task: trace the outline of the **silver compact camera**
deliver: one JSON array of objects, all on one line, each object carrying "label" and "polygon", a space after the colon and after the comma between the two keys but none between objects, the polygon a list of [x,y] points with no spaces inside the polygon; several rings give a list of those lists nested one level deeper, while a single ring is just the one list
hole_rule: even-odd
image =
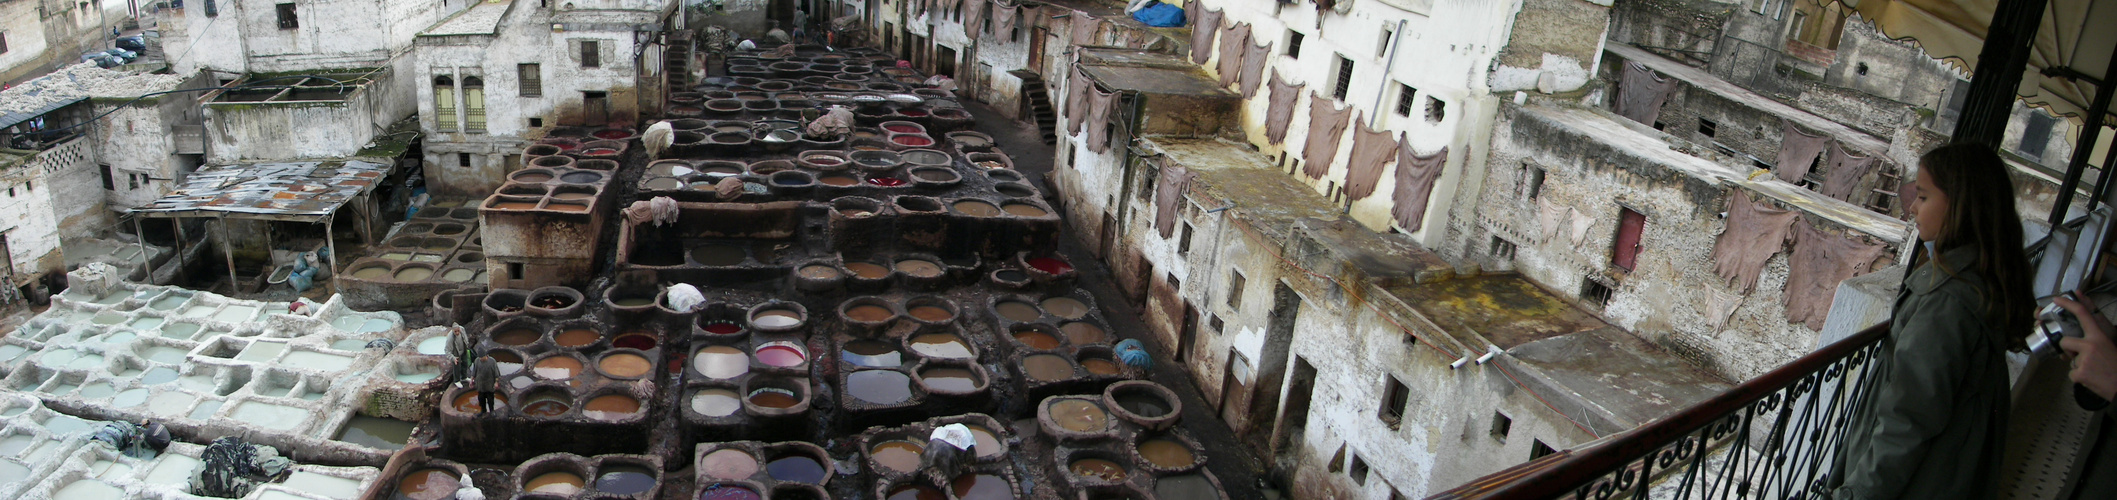
[{"label": "silver compact camera", "polygon": [[[2033,356],[2040,357],[2048,357],[2060,352],[2060,338],[2065,337],[2079,338],[2085,336],[2082,327],[2077,317],[2054,302],[2039,310],[2037,316],[2038,320],[2031,335],[2027,338],[2027,344]],[[2070,300],[2078,300],[2074,292],[2067,292],[2062,295]]]}]

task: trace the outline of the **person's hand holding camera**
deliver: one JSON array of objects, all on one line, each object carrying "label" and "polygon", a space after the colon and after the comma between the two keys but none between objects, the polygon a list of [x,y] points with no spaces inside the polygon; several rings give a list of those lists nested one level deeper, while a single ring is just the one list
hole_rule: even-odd
[{"label": "person's hand holding camera", "polygon": [[2080,323],[2082,337],[2067,337],[2060,339],[2060,346],[2071,361],[2072,367],[2069,377],[2076,383],[2086,388],[2105,400],[2117,399],[2117,344],[2113,344],[2110,334],[2114,329],[2110,320],[2096,313],[2092,298],[2084,298],[2080,301],[2069,300],[2065,295],[2054,299],[2054,303],[2072,313],[2075,318],[2084,318]]}]

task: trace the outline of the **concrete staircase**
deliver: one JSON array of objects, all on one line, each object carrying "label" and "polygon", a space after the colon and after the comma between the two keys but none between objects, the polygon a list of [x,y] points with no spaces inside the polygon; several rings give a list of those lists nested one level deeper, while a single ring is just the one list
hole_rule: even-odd
[{"label": "concrete staircase", "polygon": [[1039,130],[1039,135],[1046,144],[1055,144],[1056,117],[1046,85],[1038,74],[1025,70],[1015,70],[1008,73],[1021,80],[1021,95],[1033,115],[1033,120]]}]

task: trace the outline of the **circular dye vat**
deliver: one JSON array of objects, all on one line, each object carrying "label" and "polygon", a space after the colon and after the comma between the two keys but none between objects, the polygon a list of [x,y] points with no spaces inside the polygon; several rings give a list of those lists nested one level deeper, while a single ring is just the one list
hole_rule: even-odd
[{"label": "circular dye vat", "polygon": [[1011,215],[1023,217],[1042,217],[1050,214],[1048,211],[1034,205],[1025,203],[1007,203],[1002,206],[1002,210],[1006,213]]},{"label": "circular dye vat", "polygon": [[590,135],[603,139],[615,140],[620,139],[630,138],[632,134],[628,131],[619,129],[607,129],[596,131]]},{"label": "circular dye vat", "polygon": [[741,350],[730,346],[709,346],[699,350],[692,360],[694,368],[700,373],[708,378],[721,379],[727,379],[736,377],[748,372],[749,365],[748,359]]},{"label": "circular dye vat", "polygon": [[742,331],[741,327],[730,321],[711,321],[703,324],[700,328],[710,334],[721,335],[728,335],[738,333]]},{"label": "circular dye vat", "polygon": [[681,180],[669,177],[657,177],[648,180],[645,184],[646,189],[654,191],[668,191],[681,189],[685,185]]},{"label": "circular dye vat", "polygon": [[847,393],[855,398],[865,402],[887,405],[901,403],[912,398],[911,379],[903,373],[889,370],[869,370],[854,372],[846,377]]},{"label": "circular dye vat", "polygon": [[1065,358],[1059,358],[1054,354],[1038,354],[1027,358],[1023,358],[1023,371],[1033,379],[1039,379],[1039,381],[1056,381],[1073,377],[1073,363],[1065,362]]},{"label": "circular dye vat", "polygon": [[1100,407],[1088,401],[1079,399],[1060,399],[1048,405],[1047,411],[1052,421],[1061,428],[1077,432],[1102,432],[1108,429],[1108,414]]},{"label": "circular dye vat", "polygon": [[870,450],[870,454],[878,466],[902,472],[912,472],[918,470],[923,452],[923,444],[906,440],[890,440],[873,446]]},{"label": "circular dye vat", "polygon": [[1116,396],[1118,406],[1135,415],[1148,418],[1156,418],[1168,414],[1170,410],[1167,402],[1157,397],[1133,391]]},{"label": "circular dye vat", "polygon": [[942,333],[920,334],[911,338],[910,349],[923,356],[932,358],[965,359],[974,358],[973,354],[966,343],[954,334]]},{"label": "circular dye vat", "polygon": [[920,135],[895,135],[890,138],[890,141],[896,144],[913,147],[931,146],[934,142],[931,138]]},{"label": "circular dye vat", "polygon": [[890,273],[889,269],[877,264],[865,262],[851,262],[845,264],[846,268],[850,270],[857,276],[864,279],[879,279],[887,277]]},{"label": "circular dye vat", "polygon": [[1117,375],[1121,373],[1121,367],[1114,362],[1106,359],[1089,358],[1080,360],[1081,366],[1093,375]]},{"label": "circular dye vat", "polygon": [[867,178],[867,182],[873,185],[885,187],[894,187],[903,185],[907,182],[896,177],[879,176]]},{"label": "circular dye vat", "polygon": [[884,367],[893,368],[901,365],[902,361],[901,353],[887,343],[871,340],[856,340],[847,343],[843,346],[840,355],[842,359],[857,366],[868,367]]},{"label": "circular dye vat", "polygon": [[617,336],[611,343],[612,347],[619,348],[626,348],[644,351],[652,350],[658,345],[658,341],[652,335],[641,332],[632,332]]},{"label": "circular dye vat", "polygon": [[915,306],[908,309],[908,313],[915,318],[928,322],[940,322],[949,320],[954,318],[954,313],[943,307],[928,305],[922,306]]},{"label": "circular dye vat", "polygon": [[524,183],[542,183],[550,180],[554,177],[547,173],[539,171],[528,171],[517,174],[511,177],[512,180]]},{"label": "circular dye vat", "polygon": [[1003,454],[1007,451],[994,433],[981,425],[967,424],[966,426],[970,431],[974,439],[976,455],[981,458],[995,457]]},{"label": "circular dye vat", "polygon": [[786,389],[768,387],[753,390],[748,399],[751,403],[761,407],[779,409],[790,408],[797,405],[802,401],[791,391]]},{"label": "circular dye vat", "polygon": [[966,500],[1007,500],[1015,498],[1011,486],[1000,476],[989,474],[966,474],[951,480],[951,488],[957,499]]},{"label": "circular dye vat", "polygon": [[1041,318],[1043,312],[1034,305],[1023,302],[1010,300],[996,304],[995,309],[1002,317],[1012,321],[1021,322],[1033,322]]},{"label": "circular dye vat", "polygon": [[734,391],[723,389],[708,389],[700,391],[693,396],[690,402],[691,408],[695,412],[708,417],[723,417],[734,414],[740,407],[740,399]]},{"label": "circular dye vat", "polygon": [[884,126],[883,128],[888,131],[894,133],[910,133],[917,134],[925,131],[916,125],[899,123]]},{"label": "circular dye vat", "polygon": [[955,203],[951,206],[957,211],[967,215],[978,217],[991,217],[999,215],[1002,213],[999,208],[987,202],[976,200],[963,200]]},{"label": "circular dye vat", "polygon": [[977,390],[978,382],[973,372],[967,369],[957,368],[930,368],[920,372],[921,379],[928,388],[936,390],[954,393],[967,393]]},{"label": "circular dye vat", "polygon": [[645,357],[630,353],[615,353],[603,357],[598,363],[598,371],[608,376],[622,378],[637,378],[645,376],[652,370],[652,363]]},{"label": "circular dye vat", "polygon": [[781,341],[769,343],[756,350],[756,358],[764,364],[776,367],[793,367],[802,365],[807,362],[806,354],[802,349],[790,343]]},{"label": "circular dye vat", "polygon": [[827,175],[818,178],[818,182],[825,185],[834,186],[852,186],[858,184],[859,180],[853,177],[844,175]]},{"label": "circular dye vat", "polygon": [[745,486],[718,484],[701,489],[698,495],[698,500],[758,500],[762,498],[758,492]]},{"label": "circular dye vat", "polygon": [[559,394],[547,393],[530,397],[522,407],[522,414],[533,417],[554,417],[565,413],[571,409],[570,403],[561,398]]},{"label": "circular dye vat", "polygon": [[1059,329],[1067,338],[1071,342],[1075,344],[1090,344],[1104,342],[1107,338],[1107,333],[1101,328],[1091,323],[1083,322],[1068,322],[1060,325]]},{"label": "circular dye vat", "polygon": [[457,475],[451,470],[436,468],[431,468],[415,471],[402,477],[398,483],[396,497],[414,500],[435,500],[452,499],[461,485]]},{"label": "circular dye vat", "polygon": [[1195,455],[1189,447],[1175,440],[1164,438],[1154,438],[1140,443],[1136,449],[1139,455],[1149,463],[1161,468],[1170,469],[1186,467],[1194,464],[1196,460]]},{"label": "circular dye vat", "polygon": [[494,342],[510,346],[520,346],[532,344],[538,340],[541,336],[539,332],[529,329],[512,329],[494,335],[492,339]]},{"label": "circular dye vat", "polygon": [[897,261],[896,266],[897,270],[909,276],[920,278],[932,278],[941,276],[942,268],[934,262],[920,259],[908,259]]},{"label": "circular dye vat", "polygon": [[602,420],[620,420],[636,414],[642,411],[642,406],[639,400],[628,395],[616,394],[610,394],[596,397],[590,400],[583,406],[583,415],[593,419]]},{"label": "circular dye vat", "polygon": [[390,269],[386,266],[366,266],[354,270],[351,275],[355,278],[372,280],[381,278],[390,274]]},{"label": "circular dye vat", "polygon": [[769,476],[778,481],[795,482],[813,484],[819,484],[824,480],[826,472],[821,463],[811,457],[803,455],[790,455],[771,460],[766,466]]},{"label": "circular dye vat", "polygon": [[539,360],[532,366],[531,371],[537,377],[549,380],[559,380],[570,379],[576,375],[583,369],[583,365],[579,360],[566,356],[554,356]]},{"label": "circular dye vat", "polygon": [[690,253],[693,259],[703,266],[734,266],[742,263],[746,257],[746,252],[740,247],[731,245],[715,244],[711,244],[695,248]]},{"label": "circular dye vat", "polygon": [[832,267],[824,265],[809,265],[804,266],[797,270],[797,275],[803,278],[818,280],[826,280],[838,278],[842,275],[838,270]]},{"label": "circular dye vat", "polygon": [[[451,406],[459,412],[474,414],[483,412],[483,408],[478,400],[476,391],[465,391],[451,401]],[[505,394],[495,392],[494,398],[495,409],[506,408],[508,400]]]},{"label": "circular dye vat", "polygon": [[1125,468],[1113,461],[1095,458],[1086,458],[1069,463],[1069,469],[1077,476],[1113,483],[1123,481],[1127,475]]},{"label": "circular dye vat", "polygon": [[1058,348],[1063,344],[1055,337],[1039,331],[1031,330],[1022,330],[1013,333],[1013,339],[1036,350],[1046,350]]},{"label": "circular dye vat", "polygon": [[895,316],[893,312],[887,308],[877,304],[865,304],[850,308],[845,311],[847,317],[856,321],[871,323],[885,321]]},{"label": "circular dye vat", "polygon": [[1041,304],[1043,310],[1061,318],[1072,320],[1078,320],[1086,317],[1089,311],[1086,305],[1080,301],[1069,297],[1052,297],[1044,300]]},{"label": "circular dye vat", "polygon": [[555,338],[555,342],[562,347],[578,347],[590,345],[600,339],[601,335],[594,330],[583,328],[574,328],[561,331]]},{"label": "circular dye vat", "polygon": [[750,323],[761,328],[783,329],[790,328],[800,325],[803,320],[799,312],[788,309],[768,309],[756,313],[751,319]]},{"label": "circular dye vat", "polygon": [[555,471],[545,473],[532,478],[524,487],[525,493],[543,493],[559,495],[571,495],[584,489],[586,482],[581,476],[570,472]]},{"label": "circular dye vat", "polygon": [[475,277],[477,272],[472,269],[456,268],[458,269],[451,269],[443,273],[441,280],[452,282],[465,282],[469,281]]},{"label": "circular dye vat", "polygon": [[1027,259],[1026,264],[1033,268],[1051,275],[1057,275],[1064,274],[1073,270],[1073,267],[1065,261],[1055,258],[1045,257]]},{"label": "circular dye vat", "polygon": [[748,478],[756,473],[758,468],[757,459],[752,455],[740,449],[732,448],[723,448],[707,454],[700,459],[699,468],[704,475],[710,478],[735,480]]},{"label": "circular dye vat", "polygon": [[[581,154],[589,156],[608,156],[617,154],[618,150],[611,148],[599,147],[597,148],[590,148],[583,150]],[[583,182],[581,181],[573,181],[570,179],[566,179],[570,182]],[[593,182],[592,180],[584,182]]]}]

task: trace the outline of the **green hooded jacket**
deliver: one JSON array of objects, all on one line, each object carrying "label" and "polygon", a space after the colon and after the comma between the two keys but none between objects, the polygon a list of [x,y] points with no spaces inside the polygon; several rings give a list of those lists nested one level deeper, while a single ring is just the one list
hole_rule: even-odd
[{"label": "green hooded jacket", "polygon": [[1869,369],[1875,370],[1864,390],[1869,396],[1859,406],[1847,431],[1831,476],[1837,484],[1832,499],[1988,499],[1997,497],[2010,397],[2003,345],[1993,338],[1980,296],[1984,281],[1970,269],[1978,254],[1973,247],[1959,247],[1941,252],[1938,262],[1930,259],[1912,271],[1896,299],[1889,332]]}]

